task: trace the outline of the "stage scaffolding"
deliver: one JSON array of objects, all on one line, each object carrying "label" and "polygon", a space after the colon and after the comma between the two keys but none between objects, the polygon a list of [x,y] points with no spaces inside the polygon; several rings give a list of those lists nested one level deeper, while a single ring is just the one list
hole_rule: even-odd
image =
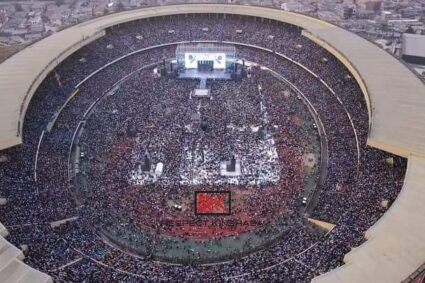
[{"label": "stage scaffolding", "polygon": [[210,54],[213,59],[215,54],[225,54],[225,61],[224,68],[219,68],[229,72],[234,72],[236,56],[236,49],[234,45],[225,44],[219,43],[190,43],[178,45],[176,50],[177,70],[180,72],[190,68],[186,64],[187,58],[187,54]]}]

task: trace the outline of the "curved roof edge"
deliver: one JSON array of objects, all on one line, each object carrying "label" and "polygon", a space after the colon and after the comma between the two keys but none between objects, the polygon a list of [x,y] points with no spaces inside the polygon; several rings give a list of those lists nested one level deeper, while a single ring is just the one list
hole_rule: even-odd
[{"label": "curved roof edge", "polygon": [[372,282],[400,282],[404,280],[425,262],[425,217],[425,158],[413,156],[409,158],[407,172],[403,188],[395,202],[379,221],[374,224],[365,234],[367,241],[359,247],[351,250],[344,258],[344,265],[312,280],[313,283]]},{"label": "curved roof edge", "polygon": [[24,116],[30,100],[41,80],[58,64],[74,51],[101,36],[105,28],[125,22],[148,17],[190,13],[222,13],[248,15],[273,19],[299,26],[306,30],[304,34],[330,51],[346,65],[359,83],[367,102],[369,114],[372,114],[369,143],[374,146],[407,157],[410,153],[425,156],[425,91],[423,83],[401,63],[389,54],[372,43],[346,30],[320,20],[303,15],[269,8],[248,6],[215,4],[188,4],[154,7],[128,11],[90,20],[56,33],[32,45],[11,57],[0,65],[0,114],[2,122],[0,126],[0,146],[8,146],[20,143]]},{"label": "curved roof edge", "polygon": [[[15,146],[22,143],[22,140],[20,136],[15,136],[4,139],[0,139],[0,150],[11,147]],[[0,113],[0,121],[3,121],[2,116]],[[0,133],[2,132],[0,129]],[[1,110],[1,105],[0,108]],[[1,129],[1,124],[0,127]],[[0,135],[1,137],[1,133]]]},{"label": "curved roof edge", "polygon": [[[68,29],[65,33],[59,32],[26,48],[9,58],[0,65],[0,150],[9,147],[22,143],[22,131],[25,115],[30,101],[36,90],[48,74],[51,71],[60,63],[74,52],[105,34],[104,30],[99,31],[95,30],[81,31]],[[56,43],[61,41],[61,45]]]},{"label": "curved roof edge", "polygon": [[22,262],[24,255],[22,251],[14,246],[2,237],[8,234],[7,230],[1,224],[0,231],[0,282],[21,282],[44,283],[53,283],[52,278],[48,275],[37,270]]},{"label": "curved roof edge", "polygon": [[[368,112],[372,114],[368,144],[381,149],[409,158],[408,172],[402,192],[386,215],[366,233],[370,240],[346,256],[347,264],[313,280],[315,282],[368,282],[373,277],[378,282],[399,282],[398,277],[406,277],[420,265],[412,268],[423,255],[422,249],[425,242],[420,236],[409,237],[411,231],[416,235],[419,224],[425,222],[425,206],[419,207],[414,199],[421,199],[423,204],[425,177],[425,158],[415,157],[411,155],[425,156],[425,86],[410,70],[386,52],[367,40],[331,24],[303,15],[267,8],[246,6],[215,4],[191,4],[155,7],[128,11],[91,20],[59,32],[36,43],[11,57],[0,65],[0,146],[17,144],[21,142],[21,126],[28,104],[38,85],[47,73],[74,51],[104,34],[105,28],[121,23],[154,16],[193,13],[221,13],[247,15],[268,18],[300,26],[305,30],[304,34],[330,51],[345,64],[359,82],[370,108]],[[386,232],[378,235],[378,229]],[[398,266],[401,271],[395,276]]]}]

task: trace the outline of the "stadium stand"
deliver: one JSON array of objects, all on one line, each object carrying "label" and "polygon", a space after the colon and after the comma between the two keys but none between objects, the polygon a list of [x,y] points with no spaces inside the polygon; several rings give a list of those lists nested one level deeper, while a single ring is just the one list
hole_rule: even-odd
[{"label": "stadium stand", "polygon": [[[343,63],[355,78],[363,92],[368,109],[370,129],[367,142],[370,146],[408,158],[407,172],[402,190],[395,202],[379,221],[365,233],[367,242],[347,254],[344,259],[345,265],[313,279],[313,282],[398,282],[406,278],[425,261],[425,227],[420,224],[425,222],[424,192],[425,174],[425,88],[421,81],[398,61],[371,43],[353,34],[333,25],[298,14],[265,8],[231,5],[193,4],[148,8],[115,14],[85,22],[55,34],[23,50],[0,65],[0,148],[4,149],[22,143],[23,123],[28,105],[34,93],[48,73],[75,51],[105,35],[105,28],[133,20],[157,16],[180,14],[214,13],[244,15],[272,19],[292,24],[303,28],[303,35],[315,42],[327,50]],[[6,266],[0,272],[0,282],[24,282],[34,274],[40,278],[40,282],[50,282],[47,276],[26,266],[19,259],[23,257],[19,250],[3,239],[0,266]],[[62,45],[54,44],[61,41]]]},{"label": "stadium stand", "polygon": [[0,282],[27,282],[44,283],[48,283],[53,282],[51,278],[47,275],[30,267],[22,262],[24,256],[21,250],[17,248],[11,244],[2,237],[0,237]]}]

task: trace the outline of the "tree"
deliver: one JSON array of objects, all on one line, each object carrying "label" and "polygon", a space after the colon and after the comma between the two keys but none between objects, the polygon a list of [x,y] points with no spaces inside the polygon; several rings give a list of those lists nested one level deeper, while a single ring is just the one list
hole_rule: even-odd
[{"label": "tree", "polygon": [[50,21],[50,20],[46,15],[42,15],[41,18],[43,23],[49,23]]},{"label": "tree", "polygon": [[410,25],[406,31],[404,31],[406,32],[404,33],[415,34],[415,32],[412,26]]},{"label": "tree", "polygon": [[20,12],[23,11],[22,5],[18,3],[15,3],[14,6],[14,8],[16,12]]},{"label": "tree", "polygon": [[126,8],[125,7],[122,2],[120,2],[117,4],[116,11],[122,11]]},{"label": "tree", "polygon": [[106,8],[104,8],[103,13],[105,15],[107,15],[109,12],[110,11]]},{"label": "tree", "polygon": [[55,4],[58,6],[60,6],[64,4],[65,2],[65,0],[55,0]]}]

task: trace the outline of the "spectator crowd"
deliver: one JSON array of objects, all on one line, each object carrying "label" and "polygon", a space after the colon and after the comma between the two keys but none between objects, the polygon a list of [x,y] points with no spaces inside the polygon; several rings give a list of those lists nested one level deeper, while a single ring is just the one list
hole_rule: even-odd
[{"label": "spectator crowd", "polygon": [[[0,164],[0,196],[7,199],[7,203],[0,207],[0,220],[10,231],[8,239],[17,246],[29,245],[25,261],[35,268],[48,273],[58,282],[138,282],[175,281],[305,282],[340,265],[345,254],[363,241],[363,233],[380,218],[397,196],[401,188],[406,168],[405,160],[366,146],[369,125],[366,105],[361,90],[346,68],[332,55],[303,36],[299,28],[282,23],[239,16],[209,14],[170,16],[130,22],[108,29],[105,36],[80,49],[59,65],[43,82],[32,99],[25,119],[23,145],[0,151],[0,156],[6,156]],[[260,111],[260,104],[266,107],[268,120],[265,127],[272,135],[280,163],[280,179],[260,186],[223,184],[219,190],[230,190],[238,200],[233,214],[224,219],[255,219],[255,225],[237,225],[229,230],[222,227],[198,230],[189,225],[169,226],[166,221],[195,221],[204,218],[194,217],[191,197],[194,187],[178,183],[179,175],[185,160],[184,148],[208,146],[216,161],[229,159],[235,151],[246,155],[259,140],[252,130],[233,132],[244,127],[264,125],[264,112]],[[212,100],[189,98],[189,94],[196,86],[196,80],[179,80],[171,76],[155,77],[150,66],[174,59],[177,41],[212,40],[236,44],[238,58],[269,68],[283,77],[299,90],[291,88],[269,72],[258,67],[251,68],[249,77],[238,81],[210,81]],[[164,162],[163,180],[140,187],[129,183],[129,174],[135,167],[134,149],[149,152],[152,163]],[[228,260],[214,265],[198,265],[207,254],[190,251],[190,244],[197,243],[203,251],[212,245],[221,246],[230,238],[242,246],[229,247],[226,256],[212,255],[212,260]],[[307,224],[304,213],[313,218],[335,224],[335,228],[326,233]],[[305,153],[315,153],[317,164],[308,171],[302,162]],[[172,261],[171,254],[185,258],[184,265],[173,265],[158,261]],[[74,167],[75,140],[81,153],[77,174]],[[300,208],[300,198],[307,194],[310,200],[308,208]],[[312,104],[314,111],[303,103],[299,91]],[[315,183],[314,191],[304,189],[312,179]],[[173,201],[183,207],[181,212],[169,204]],[[194,122],[194,113],[200,113],[201,122]],[[216,188],[212,183],[199,189]]]}]

